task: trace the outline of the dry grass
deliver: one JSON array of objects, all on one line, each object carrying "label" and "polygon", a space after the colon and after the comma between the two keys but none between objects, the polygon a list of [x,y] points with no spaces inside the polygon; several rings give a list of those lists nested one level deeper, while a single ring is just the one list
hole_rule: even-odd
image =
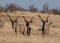
[{"label": "dry grass", "polygon": [[[45,20],[46,16],[48,16],[48,14],[37,13],[25,12],[20,12],[18,11],[14,13],[9,13],[9,14],[13,19],[18,16],[25,16],[26,18],[26,19],[30,20],[32,16],[33,18],[34,16],[33,23],[30,24],[32,28],[31,34],[28,38],[28,36],[24,36],[21,34],[20,34],[17,36],[15,36],[15,34],[11,26],[11,22],[9,21],[8,17],[4,17],[3,21],[4,19],[4,27],[2,28],[0,28],[0,43],[60,43],[60,15],[53,15],[51,14],[49,18],[49,22],[52,22],[52,25],[50,27],[50,31],[48,36],[43,37],[41,33],[42,32],[37,30],[41,29],[42,23],[38,16],[37,17],[38,14],[41,15],[44,20]],[[1,14],[6,16],[6,13],[3,13]],[[22,18],[18,17],[20,18],[18,19],[24,19]],[[26,23],[21,21],[20,21],[22,23]]]}]

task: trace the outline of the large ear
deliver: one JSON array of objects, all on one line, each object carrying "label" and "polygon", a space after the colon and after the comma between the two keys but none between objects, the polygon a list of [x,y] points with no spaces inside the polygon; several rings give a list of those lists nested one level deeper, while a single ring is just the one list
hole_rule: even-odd
[{"label": "large ear", "polygon": [[31,22],[31,24],[34,17],[33,16],[29,22]]},{"label": "large ear", "polygon": [[49,24],[49,27],[52,23],[51,21]]},{"label": "large ear", "polygon": [[37,16],[41,18],[41,16],[39,15]]}]

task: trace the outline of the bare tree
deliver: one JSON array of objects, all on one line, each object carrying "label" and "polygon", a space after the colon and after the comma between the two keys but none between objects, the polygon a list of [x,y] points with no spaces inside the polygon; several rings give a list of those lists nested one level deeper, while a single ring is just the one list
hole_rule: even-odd
[{"label": "bare tree", "polygon": [[32,24],[32,19],[35,17],[32,17],[30,21],[26,20],[24,16],[21,17],[23,17],[25,22],[26,22],[27,32],[28,37],[29,36],[31,31],[31,27],[29,27],[30,25],[31,22]]},{"label": "bare tree", "polygon": [[33,12],[37,12],[37,8],[34,7],[34,5],[30,5],[29,7],[29,11]]},{"label": "bare tree", "polygon": [[49,12],[49,7],[47,2],[46,4],[43,5],[43,10],[40,12],[47,13]]},{"label": "bare tree", "polygon": [[17,7],[18,6],[12,3],[8,5],[7,3],[6,8],[7,6],[6,13],[9,9],[10,12],[12,12],[16,11]]}]

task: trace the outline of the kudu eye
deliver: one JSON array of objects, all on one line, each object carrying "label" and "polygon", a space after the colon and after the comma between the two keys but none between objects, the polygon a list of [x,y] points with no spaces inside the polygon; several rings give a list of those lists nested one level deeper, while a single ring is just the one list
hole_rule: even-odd
[{"label": "kudu eye", "polygon": [[32,21],[31,22],[32,24]]}]

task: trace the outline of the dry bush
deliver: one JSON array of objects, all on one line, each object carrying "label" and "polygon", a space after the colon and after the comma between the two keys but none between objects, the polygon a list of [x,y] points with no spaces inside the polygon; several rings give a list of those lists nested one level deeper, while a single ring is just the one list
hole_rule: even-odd
[{"label": "dry bush", "polygon": [[5,9],[7,8],[0,6],[0,13],[3,12],[5,12]]},{"label": "dry bush", "polygon": [[29,11],[32,12],[37,12],[37,8],[34,7],[34,5],[30,5],[29,7]]},{"label": "dry bush", "polygon": [[40,11],[43,13],[48,13],[49,11],[49,7],[47,3],[43,5],[43,10]]},{"label": "dry bush", "polygon": [[52,14],[60,15],[60,11],[57,9],[52,8],[54,9],[50,10],[54,13]]},{"label": "dry bush", "polygon": [[7,7],[6,12],[8,11],[12,12],[17,11],[23,11],[24,9],[23,8],[18,6],[19,5],[13,4],[8,4],[10,5],[6,5],[6,9]]}]

